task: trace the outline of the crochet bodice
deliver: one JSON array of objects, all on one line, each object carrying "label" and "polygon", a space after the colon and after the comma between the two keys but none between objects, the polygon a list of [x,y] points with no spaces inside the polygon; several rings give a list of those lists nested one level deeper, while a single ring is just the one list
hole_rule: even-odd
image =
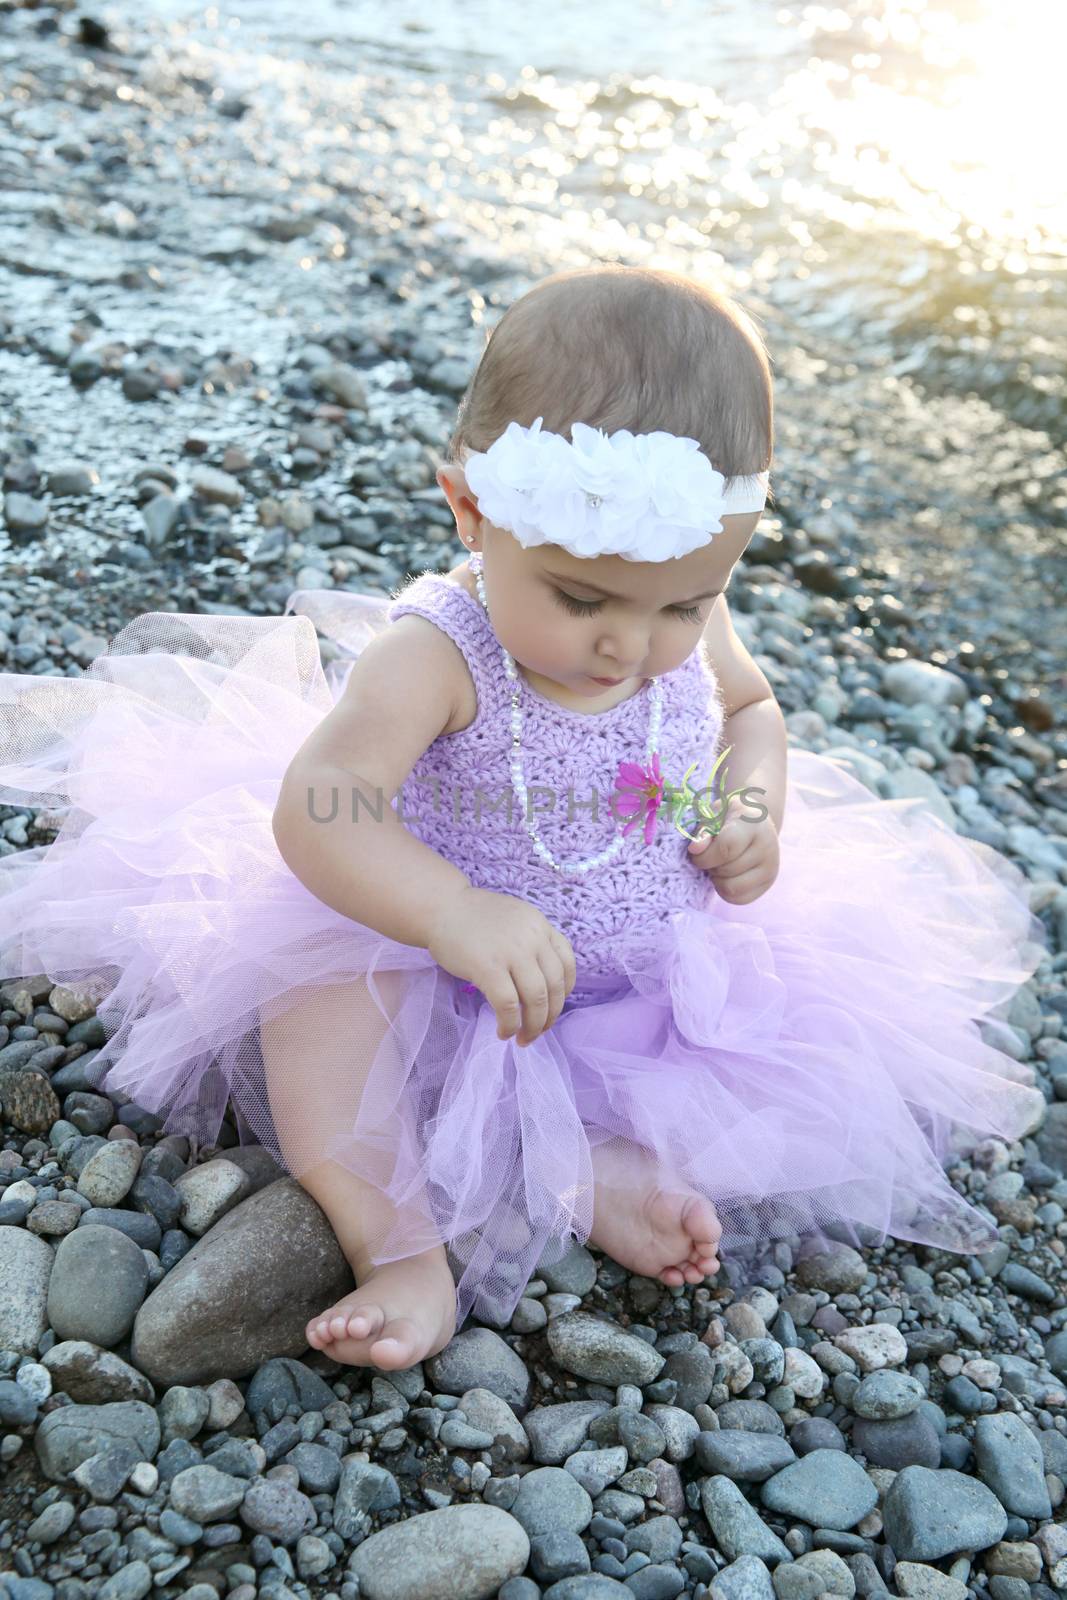
[{"label": "crochet bodice", "polygon": [[[709,879],[687,856],[687,839],[669,820],[659,819],[653,840],[645,844],[641,822],[626,836],[620,856],[579,876],[562,876],[536,855],[511,785],[511,682],[505,673],[501,648],[481,602],[452,579],[427,571],[401,585],[388,609],[389,621],[411,612],[428,618],[454,641],[465,658],[476,691],[477,713],[468,728],[438,737],[418,760],[393,803],[410,831],[463,871],[475,886],[519,897],[536,906],[570,940],[576,956],[577,982],[618,972],[611,955],[617,936],[649,924],[674,909],[707,905],[714,892]],[[606,848],[620,825],[608,808],[620,759],[645,764],[650,710],[649,684],[607,711],[583,713],[552,701],[522,679],[522,768],[541,838],[558,861],[581,860]],[[699,762],[689,782],[696,788],[705,783],[720,746],[723,724],[722,692],[702,649],[697,648],[681,666],[660,676],[663,698],[659,751],[663,778],[677,784],[692,762]]]}]

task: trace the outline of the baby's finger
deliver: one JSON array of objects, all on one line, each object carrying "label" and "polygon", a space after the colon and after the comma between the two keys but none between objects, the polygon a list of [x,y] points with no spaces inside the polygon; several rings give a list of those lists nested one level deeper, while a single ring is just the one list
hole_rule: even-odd
[{"label": "baby's finger", "polygon": [[753,839],[736,854],[730,856],[721,862],[715,861],[709,862],[702,856],[698,857],[698,864],[709,867],[717,880],[732,880],[759,867],[766,857],[758,839]]},{"label": "baby's finger", "polygon": [[483,991],[486,998],[496,1014],[498,1038],[504,1040],[517,1033],[522,1021],[522,1005],[511,973],[507,971],[495,976]]},{"label": "baby's finger", "polygon": [[746,904],[756,899],[770,886],[767,874],[763,867],[757,867],[736,877],[724,881],[716,875],[713,881],[718,894],[731,904]]},{"label": "baby's finger", "polygon": [[550,944],[540,959],[540,964],[546,980],[549,996],[549,1007],[544,1029],[547,1033],[558,1018],[562,1011],[566,996],[566,986],[563,965],[554,947]]},{"label": "baby's finger", "polygon": [[576,982],[576,961],[572,945],[558,930],[552,929],[550,939],[553,946],[560,958],[564,976],[565,994],[569,995]]},{"label": "baby's finger", "polygon": [[530,961],[520,966],[512,966],[511,972],[522,1006],[523,1021],[516,1042],[521,1045],[529,1044],[542,1030],[546,1022],[550,1002],[546,977],[539,964],[534,961]]},{"label": "baby's finger", "polygon": [[745,848],[749,841],[742,829],[742,825],[737,821],[725,822],[717,832],[711,832],[707,838],[700,837],[688,847],[692,856],[699,857],[701,866],[714,862],[718,864],[735,859]]}]

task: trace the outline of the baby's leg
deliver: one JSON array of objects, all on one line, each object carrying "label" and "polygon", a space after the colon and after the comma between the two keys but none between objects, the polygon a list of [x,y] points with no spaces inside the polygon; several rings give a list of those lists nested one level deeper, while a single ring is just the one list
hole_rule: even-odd
[{"label": "baby's leg", "polygon": [[[443,1348],[454,1332],[456,1312],[455,1285],[442,1243],[435,1242],[428,1208],[413,1206],[406,1218],[413,1239],[425,1238],[427,1247],[400,1260],[377,1266],[371,1258],[398,1220],[397,1212],[382,1190],[323,1154],[330,1140],[353,1125],[378,1051],[394,1049],[387,1022],[363,978],[342,984],[306,990],[281,1015],[261,1019],[260,1038],[272,1118],[287,1167],[325,1212],[356,1278],[358,1289],[308,1324],[308,1343],[339,1361],[391,1370],[402,1369]],[[398,972],[376,973],[374,982],[392,1018],[403,999],[404,974]],[[375,1151],[375,1159],[388,1165],[388,1154]]]}]

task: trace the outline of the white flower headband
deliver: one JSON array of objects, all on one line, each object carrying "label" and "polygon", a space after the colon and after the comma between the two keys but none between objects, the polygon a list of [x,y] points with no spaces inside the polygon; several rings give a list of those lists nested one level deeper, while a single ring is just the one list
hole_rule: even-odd
[{"label": "white flower headband", "polygon": [[714,468],[696,440],[661,430],[637,435],[623,428],[610,435],[577,421],[571,426],[571,440],[541,428],[541,416],[528,429],[513,420],[486,452],[473,452],[464,463],[465,477],[482,513],[495,525],[507,529],[525,548],[550,542],[583,559],[612,554],[636,561],[658,561],[685,556],[722,531],[721,515],[763,510],[770,476],[767,471],[736,479],[727,491],[724,476]]}]

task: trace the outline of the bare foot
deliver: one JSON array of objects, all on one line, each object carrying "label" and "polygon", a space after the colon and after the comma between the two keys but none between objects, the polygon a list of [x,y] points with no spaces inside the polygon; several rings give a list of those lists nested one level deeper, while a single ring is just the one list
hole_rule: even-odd
[{"label": "bare foot", "polygon": [[692,1190],[667,1191],[658,1184],[651,1160],[633,1146],[633,1178],[622,1184],[615,1155],[610,1167],[595,1147],[591,1153],[594,1176],[594,1221],[589,1240],[627,1270],[658,1279],[669,1286],[700,1282],[719,1271],[717,1247],[722,1231],[713,1204]]},{"label": "bare foot", "polygon": [[425,1357],[438,1353],[453,1336],[456,1320],[456,1289],[444,1250],[440,1247],[420,1254],[372,1268],[357,1289],[307,1324],[306,1335],[310,1348],[321,1349],[337,1362],[375,1367],[386,1371],[406,1369]]}]

